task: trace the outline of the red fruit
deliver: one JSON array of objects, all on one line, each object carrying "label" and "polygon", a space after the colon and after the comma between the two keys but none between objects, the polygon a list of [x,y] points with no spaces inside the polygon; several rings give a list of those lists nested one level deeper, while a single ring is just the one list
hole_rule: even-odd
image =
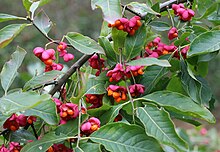
[{"label": "red fruit", "polygon": [[48,59],[43,62],[47,65],[52,65],[53,64],[53,60],[52,59]]},{"label": "red fruit", "polygon": [[121,25],[121,21],[120,20],[116,20],[115,23],[115,27],[117,27]]},{"label": "red fruit", "polygon": [[131,36],[133,36],[134,35],[136,31],[133,29],[129,32],[130,37]]}]

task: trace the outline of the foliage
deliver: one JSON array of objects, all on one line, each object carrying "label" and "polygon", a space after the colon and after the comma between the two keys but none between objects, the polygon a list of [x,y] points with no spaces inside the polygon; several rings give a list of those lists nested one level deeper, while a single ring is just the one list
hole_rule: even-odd
[{"label": "foliage", "polygon": [[[98,41],[77,32],[69,32],[58,41],[50,37],[49,32],[54,27],[45,11],[39,10],[42,6],[50,2],[50,0],[40,0],[36,1],[22,0],[23,5],[27,13],[27,17],[20,17],[2,12],[0,16],[0,22],[10,23],[0,30],[0,48],[8,46],[24,28],[36,28],[49,42],[44,47],[37,47],[33,49],[33,54],[45,64],[45,73],[38,73],[21,88],[15,89],[10,89],[18,73],[19,68],[27,52],[20,47],[11,55],[11,59],[4,64],[1,73],[1,84],[5,94],[0,99],[0,123],[3,129],[1,135],[4,140],[0,150],[7,151],[15,150],[23,152],[39,151],[57,151],[61,149],[65,151],[108,151],[157,151],[166,151],[170,148],[182,152],[190,150],[191,146],[184,136],[176,130],[173,120],[175,118],[198,126],[201,119],[211,123],[215,123],[215,118],[209,110],[213,108],[214,100],[212,93],[205,79],[208,69],[208,63],[217,55],[220,48],[219,39],[218,21],[214,16],[218,15],[219,1],[209,1],[212,5],[203,6],[203,2],[187,1],[183,4],[172,4],[171,0],[161,4],[150,1],[146,3],[132,2],[124,6],[120,0],[91,0],[92,9],[101,9],[103,14],[103,24]],[[68,49],[73,48],[82,54],[81,58],[73,62],[74,56]],[[60,60],[73,64],[66,72],[61,71],[64,67]],[[209,29],[205,28],[206,22],[211,22]],[[57,45],[56,49],[51,47],[52,43]],[[129,19],[129,13],[136,15]],[[171,24],[167,22],[167,18],[171,19]],[[83,65],[88,61],[89,66]],[[194,11],[196,5],[199,10]],[[13,20],[16,24],[8,22]]]}]

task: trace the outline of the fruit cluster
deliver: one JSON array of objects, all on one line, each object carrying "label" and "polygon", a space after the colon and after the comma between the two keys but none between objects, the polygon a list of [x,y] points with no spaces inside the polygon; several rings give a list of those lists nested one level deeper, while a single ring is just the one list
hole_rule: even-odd
[{"label": "fruit cluster", "polygon": [[81,130],[82,134],[87,135],[87,136],[94,132],[95,131],[97,131],[100,127],[100,120],[94,117],[92,117],[88,119],[87,122],[83,123],[81,126]]},{"label": "fruit cluster", "polygon": [[119,30],[122,30],[126,32],[130,35],[131,35],[131,36],[135,34],[136,30],[138,30],[138,28],[142,25],[141,20],[142,19],[138,16],[136,16],[132,17],[129,21],[127,18],[121,18],[117,20],[116,20],[114,24],[110,24],[109,22],[108,27],[115,27]]},{"label": "fruit cluster", "polygon": [[[177,48],[174,44],[168,45],[167,45],[161,42],[161,41],[160,37],[156,37],[158,38],[155,38],[152,42],[148,43],[146,47],[145,48],[145,57],[150,57],[157,58],[162,55],[165,55],[171,53],[175,51],[174,56],[175,57],[179,59],[180,59],[180,56],[178,50],[177,52]],[[186,58],[187,51],[189,50],[189,46],[186,46],[180,50],[180,52],[184,59]],[[185,40],[188,41],[188,39]]]},{"label": "fruit cluster", "polygon": [[174,38],[178,37],[178,30],[174,27],[173,27],[169,30],[168,34],[168,38],[169,40],[173,40]]},{"label": "fruit cluster", "polygon": [[71,103],[62,103],[59,99],[55,98],[53,99],[56,104],[57,108],[57,112],[59,113],[60,117],[60,124],[64,124],[69,120],[77,118],[79,114],[78,105]]},{"label": "fruit cluster", "polygon": [[193,18],[191,17],[194,17],[195,13],[193,10],[186,8],[185,8],[184,4],[180,3],[181,4],[173,4],[172,7],[173,11],[174,9],[174,14],[180,17],[178,18],[183,21],[189,21]]},{"label": "fruit cluster", "polygon": [[3,125],[4,130],[5,129],[8,129],[12,131],[15,131],[19,129],[19,127],[24,127],[29,124],[33,124],[31,123],[36,122],[36,117],[32,116],[26,116],[22,114],[18,115],[16,114],[12,114],[12,116],[7,119]]},{"label": "fruit cluster", "polygon": [[114,98],[115,102],[119,103],[122,99],[123,101],[127,100],[127,91],[126,87],[114,85],[109,85],[107,89],[108,95],[108,96],[112,96]]},{"label": "fruit cluster", "polygon": [[0,152],[20,152],[21,148],[22,150],[22,145],[21,147],[20,143],[16,142],[11,142],[10,141],[9,146],[8,148],[4,146],[4,143],[0,148]]},{"label": "fruit cluster", "polygon": [[[59,63],[58,64],[54,62],[56,59],[55,55],[56,51],[53,49],[49,49],[45,50],[44,48],[40,47],[36,47],[33,51],[33,52],[37,58],[38,57],[45,65],[45,72],[51,71],[53,70],[57,70],[61,71],[63,69],[63,65]],[[67,53],[66,48],[67,48],[67,44],[64,42],[60,42],[57,48],[60,57],[63,57],[63,59],[66,63],[67,62],[74,59],[74,55],[69,53]]]},{"label": "fruit cluster", "polygon": [[95,75],[98,76],[99,76],[99,75],[101,72],[102,69],[103,71],[107,69],[103,67],[106,66],[104,64],[105,60],[102,58],[101,58],[96,54],[94,54],[88,61],[90,66],[94,69],[97,69],[98,70]]},{"label": "fruit cluster", "polygon": [[102,100],[104,95],[102,94],[103,95],[95,94],[88,94],[84,95],[86,96],[86,102],[92,104],[91,106],[86,109],[91,109],[101,107],[102,105]]}]

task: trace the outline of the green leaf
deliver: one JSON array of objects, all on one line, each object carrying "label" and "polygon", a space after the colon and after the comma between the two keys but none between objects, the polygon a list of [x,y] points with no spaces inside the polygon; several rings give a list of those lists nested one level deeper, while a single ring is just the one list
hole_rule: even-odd
[{"label": "green leaf", "polygon": [[96,41],[86,36],[84,36],[79,33],[73,32],[68,33],[65,37],[66,37],[66,38],[73,47],[74,47],[79,51],[85,54],[91,55],[91,54],[95,53],[99,53],[104,54],[104,51],[101,46],[98,45]]},{"label": "green leaf", "polygon": [[120,0],[91,0],[91,5],[93,10],[97,8],[101,8],[101,9],[103,13],[104,20],[112,24],[118,19],[121,18],[122,14],[121,9]]},{"label": "green leaf", "polygon": [[142,16],[146,16],[149,12],[149,14],[160,15],[160,13],[156,12],[144,3],[132,2],[128,4],[127,7],[134,11]]},{"label": "green leaf", "polygon": [[10,25],[9,25],[5,27],[0,30],[0,48],[3,48],[9,44],[27,25],[28,24],[12,24]]},{"label": "green leaf", "polygon": [[142,66],[149,66],[156,65],[164,67],[171,67],[170,63],[166,60],[162,60],[155,58],[140,58],[140,59],[129,61],[131,62],[126,63],[126,65],[137,66],[135,65]]},{"label": "green leaf", "polygon": [[146,70],[145,70],[143,75],[138,82],[139,83],[145,86],[146,88],[145,93],[150,93],[154,88],[161,78],[166,74],[167,74],[168,69],[163,67],[157,66],[149,66],[151,67],[147,67]]},{"label": "green leaf", "polygon": [[200,55],[198,58],[198,62],[206,62],[210,61],[215,58],[218,54],[219,53],[217,50],[216,52],[208,53],[209,54]]},{"label": "green leaf", "polygon": [[13,20],[24,20],[25,18],[20,17],[8,14],[0,13],[0,22],[3,22]]},{"label": "green leaf", "polygon": [[219,42],[220,36],[220,30],[216,31],[212,31],[204,33],[198,36],[193,40],[191,44],[190,49],[188,52],[187,56],[190,57],[202,54],[205,54],[217,51],[220,49],[220,40]]},{"label": "green leaf", "polygon": [[0,126],[3,126],[4,122],[9,118],[8,116],[4,116],[1,111],[0,114]]},{"label": "green leaf", "polygon": [[195,18],[195,20],[200,20],[205,18],[211,14],[217,9],[218,5],[215,1],[214,3],[211,3],[212,5],[209,4],[208,6],[209,6],[206,10],[203,15],[198,18]]},{"label": "green leaf", "polygon": [[100,145],[95,143],[90,143],[89,142],[85,143],[80,144],[79,148],[80,147],[84,152],[90,152],[88,151],[95,152],[100,152],[100,148],[99,150]]},{"label": "green leaf", "polygon": [[24,90],[27,90],[31,88],[35,88],[40,86],[44,86],[46,84],[50,82],[53,82],[54,80],[55,79],[61,75],[62,73],[63,75],[63,72],[55,70],[47,72],[46,72],[42,74],[35,76],[30,80],[27,82],[26,83],[24,87]]},{"label": "green leaf", "polygon": [[195,25],[192,26],[193,34],[195,34],[197,36],[208,31],[209,30],[201,26]]},{"label": "green leaf", "polygon": [[101,38],[103,35],[103,37],[107,37],[111,32],[112,29],[108,27],[108,22],[107,21],[103,21],[100,34]]},{"label": "green leaf", "polygon": [[169,82],[166,88],[168,90],[173,92],[177,92],[183,94],[183,95],[187,95],[187,93],[185,92],[181,82],[181,79],[177,76],[173,76]]},{"label": "green leaf", "polygon": [[159,21],[153,21],[148,24],[154,29],[158,31],[166,31],[170,29],[172,27],[170,25],[165,22]]},{"label": "green leaf", "polygon": [[145,40],[146,42],[146,35],[147,37],[146,32],[147,34],[146,29],[146,28],[143,24],[138,30],[139,31],[136,31],[135,35],[131,36],[127,36],[125,42],[125,50],[124,55],[125,53],[126,59],[127,61],[135,57],[140,54],[141,51],[144,50]]},{"label": "green leaf", "polygon": [[30,152],[47,151],[47,149],[55,143],[57,143],[65,140],[69,138],[68,137],[64,135],[63,134],[59,136],[54,133],[55,132],[51,132],[49,133],[44,136],[39,140],[29,143],[22,148],[21,151],[22,152]]},{"label": "green leaf", "polygon": [[33,3],[29,1],[31,0],[22,0],[23,4],[23,5],[25,8],[27,12],[29,12],[30,8],[32,4]]},{"label": "green leaf", "polygon": [[176,149],[176,150],[184,152],[187,151],[188,147],[183,139],[180,138],[176,132],[175,129],[174,125],[170,117],[168,112],[167,112],[163,109],[158,109],[157,106],[156,106],[152,104],[147,104],[144,108],[142,107],[138,108],[137,111],[137,116],[141,121],[144,124],[145,128],[146,134],[155,138],[161,143],[167,145],[168,145]]},{"label": "green leaf", "polygon": [[86,93],[84,94],[102,94],[106,93],[106,90],[103,88],[105,88],[104,86],[106,81],[96,80],[95,78],[91,78],[89,79],[88,80],[88,81],[86,85]]},{"label": "green leaf", "polygon": [[131,102],[129,101],[122,104],[119,104],[111,107],[111,109],[110,109],[106,112],[101,115],[103,116],[100,116],[100,121],[101,119],[102,125],[103,125],[107,123],[113,122],[115,118],[119,113],[120,109],[123,109],[121,108],[129,103]]},{"label": "green leaf", "polygon": [[43,119],[47,124],[52,125],[57,125],[59,123],[58,116],[56,110],[56,106],[55,102],[52,101],[52,99],[48,100],[42,102],[36,106],[30,109],[26,110],[24,114],[27,115],[31,116],[32,115],[37,116]]},{"label": "green leaf", "polygon": [[[71,136],[75,136],[77,134],[78,130],[78,122],[79,118],[77,117],[76,119],[68,121],[66,124],[60,125],[55,129],[55,133],[58,135],[63,134],[66,136],[70,137]],[[81,120],[82,124],[88,117],[88,115],[84,114],[83,113]]]},{"label": "green leaf", "polygon": [[4,115],[9,115],[15,113],[15,112],[24,111],[31,108],[36,106],[42,102],[47,100],[50,99],[50,96],[46,94],[40,95],[34,92],[26,92],[18,93],[20,92],[16,92],[11,94],[10,94],[1,98],[0,99],[0,110],[3,114]]},{"label": "green leaf", "polygon": [[164,108],[177,113],[186,115],[198,118],[200,118],[207,121],[211,123],[215,123],[215,118],[211,113],[211,112],[204,107],[197,104],[190,98],[179,93],[167,91],[158,91],[151,94],[149,94],[140,98],[135,99],[135,101],[143,100],[148,101],[155,103]]},{"label": "green leaf", "polygon": [[112,34],[113,44],[114,50],[118,53],[119,53],[119,49],[122,49],[124,47],[125,39],[127,35],[127,33],[121,30],[117,30],[116,28],[112,28]]},{"label": "green leaf", "polygon": [[153,138],[146,135],[144,129],[138,126],[134,125],[130,125],[123,123],[111,123],[113,124],[109,124],[102,127],[97,131],[93,133],[90,137],[91,140],[98,143],[103,144],[108,151],[117,152],[161,152],[163,151],[157,141]]},{"label": "green leaf", "polygon": [[[197,77],[192,73],[191,68],[186,65],[186,63],[182,62],[181,63],[181,68],[182,74],[181,79],[183,86],[185,90],[192,99],[196,102],[200,104],[202,104],[208,107],[209,107],[209,101],[211,100],[212,94],[211,90],[208,85],[206,81],[202,78],[197,76]],[[200,67],[199,68],[197,67],[200,71],[197,73],[201,72]],[[206,67],[201,67],[203,69]]]},{"label": "green leaf", "polygon": [[111,44],[107,38],[102,36],[100,37],[99,38],[99,44],[101,45],[105,52],[107,59],[108,60],[112,61],[113,62],[117,62],[117,57],[118,57],[115,52]]},{"label": "green leaf", "polygon": [[11,60],[9,60],[9,61],[5,63],[3,67],[0,75],[2,88],[4,89],[5,93],[6,94],[9,88],[18,74],[17,69],[18,71],[18,69],[21,65],[26,54],[26,51],[23,49],[19,47],[18,46],[16,50],[11,56]]},{"label": "green leaf", "polygon": [[[99,117],[105,113],[106,112],[110,110],[111,108],[111,106],[107,105],[109,104],[103,103],[103,105],[101,107],[92,109],[88,109],[87,112],[88,114],[95,117]],[[105,98],[105,97],[106,96],[102,97]],[[104,102],[104,99],[103,100]]]},{"label": "green leaf", "polygon": [[31,19],[35,18],[34,17],[34,14],[38,7],[39,7],[40,1],[35,1],[37,2],[33,2],[30,7],[29,11],[31,12]]},{"label": "green leaf", "polygon": [[30,132],[28,130],[22,129],[20,129],[18,130],[14,132],[13,131],[10,137],[10,141],[22,143],[27,143],[31,140],[35,141],[36,139],[34,135]]},{"label": "green leaf", "polygon": [[42,6],[47,4],[53,0],[40,0],[40,2],[39,6]]},{"label": "green leaf", "polygon": [[175,118],[173,119],[178,119],[185,122],[192,124],[195,126],[199,126],[202,124],[195,119],[197,118],[193,118],[193,117],[181,114],[173,113],[175,112],[168,111],[172,119]]},{"label": "green leaf", "polygon": [[[219,29],[219,27],[218,27],[220,24],[220,16],[218,15],[218,11],[215,12],[210,15],[209,15],[207,19],[208,19],[208,21],[212,22],[216,27],[217,25],[217,29]],[[214,28],[215,28],[215,27],[214,26]]]},{"label": "green leaf", "polygon": [[53,23],[51,22],[49,18],[43,10],[39,12],[34,18],[33,23],[41,30],[42,34],[43,32],[46,36],[48,33],[52,27]]},{"label": "green leaf", "polygon": [[174,45],[177,46],[181,46],[183,42],[185,42],[187,37],[190,36],[190,32],[187,32],[183,33],[179,39],[174,42]]}]

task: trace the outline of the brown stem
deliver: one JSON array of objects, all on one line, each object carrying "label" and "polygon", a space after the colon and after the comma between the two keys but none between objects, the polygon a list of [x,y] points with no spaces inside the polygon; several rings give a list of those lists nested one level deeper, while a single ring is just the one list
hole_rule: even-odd
[{"label": "brown stem", "polygon": [[61,79],[58,80],[56,85],[55,86],[52,90],[50,90],[49,94],[51,94],[53,96],[56,92],[56,91],[60,89],[61,87],[68,79],[76,70],[76,69],[81,67],[93,54],[91,55],[83,55],[78,61],[73,64],[67,72],[63,75]]},{"label": "brown stem", "polygon": [[[26,19],[31,22],[34,27],[44,36],[47,40],[55,44],[59,45],[60,42],[58,41],[56,41],[51,38],[46,34],[42,32],[40,28],[36,25],[32,19],[28,18]],[[71,44],[67,44],[68,47],[71,47],[75,49]]]},{"label": "brown stem", "polygon": [[163,3],[160,4],[160,12],[162,12],[166,10],[168,9],[166,8],[171,8],[172,4],[178,4],[176,3],[180,4],[178,3],[183,3],[188,1],[193,2],[193,0],[170,0],[168,1],[167,1]]}]

